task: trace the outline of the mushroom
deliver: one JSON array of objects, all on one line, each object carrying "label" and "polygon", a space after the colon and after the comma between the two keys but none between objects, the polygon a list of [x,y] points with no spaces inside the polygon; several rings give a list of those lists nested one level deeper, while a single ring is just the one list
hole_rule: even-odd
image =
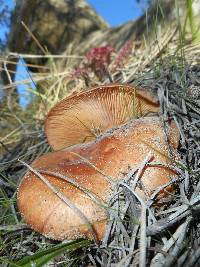
[{"label": "mushroom", "polygon": [[78,94],[67,97],[51,109],[47,116],[45,123],[45,131],[49,143],[54,150],[59,150],[75,144],[88,142],[96,138],[100,134],[113,127],[124,123],[133,118],[141,117],[153,112],[158,112],[159,108],[159,103],[151,94],[144,90],[127,85],[112,84],[110,85],[100,86],[87,91],[82,92]]},{"label": "mushroom", "polygon": [[[35,230],[50,238],[59,240],[68,239],[74,239],[85,237],[92,239],[94,233],[99,240],[101,240],[105,232],[108,215],[105,207],[112,192],[112,183],[123,178],[125,173],[131,168],[135,168],[143,161],[147,154],[151,151],[153,157],[152,163],[162,163],[166,166],[146,166],[138,184],[136,190],[144,199],[148,198],[158,187],[167,183],[177,175],[169,166],[174,162],[170,160],[169,151],[165,136],[163,124],[158,117],[146,117],[135,120],[132,120],[125,124],[109,130],[86,144],[78,144],[70,147],[62,151],[53,152],[42,156],[35,161],[32,166],[35,169],[52,185],[57,189],[54,191],[32,171],[28,171],[21,183],[19,187],[17,200],[19,208],[26,222]],[[179,138],[178,130],[172,122],[169,126],[169,140],[176,156],[176,150]],[[168,186],[166,190],[173,191],[172,186]],[[65,197],[59,197],[58,192]],[[165,191],[159,194],[167,194]],[[67,203],[63,199],[67,199]]]}]

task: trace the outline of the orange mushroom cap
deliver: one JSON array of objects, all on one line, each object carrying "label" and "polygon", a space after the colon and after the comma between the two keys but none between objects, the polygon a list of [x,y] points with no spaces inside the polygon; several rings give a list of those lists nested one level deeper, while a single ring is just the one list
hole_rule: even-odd
[{"label": "orange mushroom cap", "polygon": [[151,94],[144,90],[135,88],[128,85],[111,84],[94,88],[66,98],[53,107],[48,114],[45,123],[45,131],[49,143],[54,150],[59,150],[75,144],[88,142],[107,130],[124,123],[133,118],[137,118],[159,110],[159,103]]},{"label": "orange mushroom cap", "polygon": [[[151,151],[153,158],[153,162],[168,164],[173,164],[169,158],[169,152],[162,123],[158,117],[144,117],[130,122],[108,131],[89,143],[76,145],[69,148],[64,151],[60,151],[47,154],[39,158],[33,163],[33,167],[43,171],[43,176],[77,207],[93,226],[93,229],[98,239],[102,239],[105,231],[107,220],[107,213],[102,204],[107,203],[112,192],[112,185],[102,172],[116,181],[123,179],[124,173],[128,172],[129,168],[135,168],[143,161],[147,154]],[[25,220],[32,228],[48,237],[59,240],[68,239],[76,239],[82,237],[93,238],[91,230],[85,222],[76,211],[65,203],[41,180],[33,173],[30,170],[23,179],[19,187],[17,200],[19,208]],[[169,181],[177,175],[169,167],[155,166],[146,166],[140,180],[140,189],[138,184],[136,190],[144,198],[149,196],[156,189]],[[177,130],[174,126],[170,128],[170,141],[175,150],[179,137]],[[51,171],[60,175],[64,175],[79,185],[78,187],[68,180],[64,180],[50,173],[44,173]],[[98,198],[98,203],[96,203],[82,188],[86,189]],[[173,190],[170,185],[167,190]]]}]

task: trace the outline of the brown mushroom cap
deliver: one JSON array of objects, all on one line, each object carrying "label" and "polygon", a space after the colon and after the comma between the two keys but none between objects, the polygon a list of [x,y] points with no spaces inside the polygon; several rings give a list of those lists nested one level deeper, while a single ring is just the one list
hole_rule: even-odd
[{"label": "brown mushroom cap", "polygon": [[[170,164],[169,152],[162,123],[157,117],[145,117],[130,122],[115,129],[110,130],[89,143],[76,145],[65,150],[56,152],[50,153],[39,158],[33,163],[33,167],[45,171],[52,171],[72,179],[81,187],[79,188],[68,181],[55,177],[55,175],[43,173],[43,176],[52,184],[82,212],[92,224],[95,232],[98,239],[102,239],[105,231],[107,215],[106,211],[101,205],[94,202],[81,188],[85,188],[98,197],[101,202],[107,202],[112,192],[112,188],[110,183],[94,166],[101,170],[114,180],[119,180],[124,177],[124,173],[128,172],[129,168],[134,168],[143,162],[147,154],[151,151],[154,158],[152,162]],[[87,224],[83,220],[78,213],[61,200],[50,188],[33,173],[30,170],[25,176],[19,187],[18,196],[18,206],[27,223],[35,230],[51,238],[60,240],[67,239],[75,239],[82,237],[93,238],[91,231]],[[141,178],[142,191],[149,195],[158,187],[170,181],[170,179],[176,175],[170,168],[158,166],[147,166]],[[173,125],[170,135],[170,142],[172,139],[172,146],[176,147],[174,140],[179,138]],[[141,192],[138,186],[136,189],[140,194]],[[170,185],[167,190],[173,190]],[[89,164],[85,159],[94,165]],[[142,197],[146,197],[143,192]]]},{"label": "brown mushroom cap", "polygon": [[107,130],[124,123],[133,118],[137,118],[153,112],[158,112],[159,108],[159,104],[157,100],[152,97],[147,91],[126,85],[111,84],[94,88],[66,98],[60,102],[54,107],[52,108],[47,116],[45,123],[45,130],[49,143],[54,150],[59,150],[75,144],[88,142]]}]

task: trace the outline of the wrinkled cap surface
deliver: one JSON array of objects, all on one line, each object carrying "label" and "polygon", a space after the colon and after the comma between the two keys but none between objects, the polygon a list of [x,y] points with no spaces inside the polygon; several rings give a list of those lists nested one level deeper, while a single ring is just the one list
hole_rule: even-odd
[{"label": "wrinkled cap surface", "polygon": [[[177,176],[170,167],[172,163],[168,145],[166,141],[165,131],[162,123],[158,117],[146,117],[131,121],[114,129],[108,131],[100,136],[96,139],[86,144],[79,144],[62,151],[53,152],[40,157],[33,163],[33,167],[41,171],[43,176],[60,192],[78,208],[92,225],[95,233],[98,239],[102,239],[105,232],[107,220],[107,212],[104,207],[112,194],[112,186],[109,180],[103,174],[111,178],[115,181],[122,180],[130,168],[137,169],[142,163],[150,151],[152,154],[152,159],[151,163],[158,163],[165,164],[165,166],[157,165],[146,166],[137,184],[136,190],[143,198],[147,198],[160,186],[170,181],[170,179]],[[17,200],[19,208],[25,220],[32,228],[48,237],[60,240],[67,239],[76,239],[82,237],[93,238],[91,230],[78,212],[69,206],[42,181],[36,175],[29,171],[23,179],[19,188]],[[175,156],[179,137],[178,131],[174,124],[169,124],[169,142],[174,150]],[[92,197],[82,189],[86,189],[101,202],[96,203]],[[65,180],[57,177],[51,173],[44,173],[48,171],[65,176]],[[161,195],[173,190],[173,186],[168,186],[166,191],[161,192]],[[70,178],[76,185],[69,181]]]},{"label": "wrinkled cap surface", "polygon": [[158,112],[159,108],[159,103],[149,92],[126,85],[111,84],[94,88],[66,98],[53,107],[48,114],[45,123],[45,131],[49,143],[54,150],[59,150],[75,144],[84,143],[91,141],[107,130],[124,123],[133,118],[136,118],[147,115],[153,112]]}]

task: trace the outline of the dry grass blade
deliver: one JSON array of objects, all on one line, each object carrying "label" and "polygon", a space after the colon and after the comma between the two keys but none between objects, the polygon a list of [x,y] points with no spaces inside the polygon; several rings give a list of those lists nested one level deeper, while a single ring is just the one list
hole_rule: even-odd
[{"label": "dry grass blade", "polygon": [[83,56],[75,55],[64,55],[66,54],[58,55],[54,55],[52,54],[48,55],[44,54],[46,55],[41,55],[27,54],[23,54],[11,52],[8,54],[11,56],[22,58],[26,58],[24,59],[29,58],[59,58],[57,59],[61,58],[59,59],[67,58],[82,59],[83,59]]},{"label": "dry grass blade", "polygon": [[26,24],[22,21],[21,22],[22,25],[29,34],[31,37],[35,42],[43,53],[46,54],[47,51],[46,51],[35,36],[30,30]]},{"label": "dry grass blade", "polygon": [[174,36],[177,30],[177,28],[176,26],[173,30],[173,32],[171,28],[167,30],[163,37],[162,37],[160,42],[156,44],[154,49],[153,50],[150,54],[151,55],[145,56],[146,59],[144,59],[144,55],[143,54],[141,58],[139,61],[138,67],[133,71],[132,71],[131,75],[128,76],[125,80],[125,82],[129,82],[132,80],[136,73],[143,69],[159,56],[168,44],[170,41]]},{"label": "dry grass blade", "polygon": [[82,191],[91,198],[94,202],[103,207],[106,208],[106,206],[107,206],[105,202],[101,202],[103,201],[96,195],[86,188],[82,187],[79,183],[76,182],[72,179],[71,179],[65,175],[60,174],[60,173],[49,171],[47,171],[39,169],[40,170],[36,170],[40,173],[43,174],[45,174],[57,177],[68,182],[76,187]]},{"label": "dry grass blade", "polygon": [[[41,75],[38,75],[34,76],[33,74],[33,78],[34,82],[39,82],[54,78],[65,76],[66,76],[70,75],[70,71],[69,70],[67,71],[61,72],[56,74],[55,72],[55,74],[51,74],[47,75],[42,73]],[[30,78],[28,79],[26,79],[15,82],[13,82],[10,84],[2,87],[2,90],[12,89],[14,87],[21,85],[28,84],[32,83],[32,79],[31,81]]]},{"label": "dry grass blade", "polygon": [[[31,64],[25,63],[26,66],[29,67],[42,69],[49,70],[50,68],[46,66],[41,65]],[[0,57],[0,62],[2,62],[6,64],[17,65],[18,65],[18,62],[13,61],[2,58],[2,60]],[[24,58],[19,56],[21,55],[14,55],[18,58]]]},{"label": "dry grass blade", "polygon": [[[186,234],[187,229],[191,220],[191,217],[189,217],[186,222],[185,222],[181,225],[179,227],[173,235],[165,244],[162,248],[162,251],[167,252],[168,252],[171,247],[175,244],[176,244],[176,247],[174,249],[174,253],[177,248],[179,249],[179,247],[182,240],[182,243]],[[163,254],[159,253],[152,259],[151,263],[151,267],[171,266],[173,260],[175,255],[172,256],[172,258],[168,256],[165,263],[164,262],[164,258]]]}]

